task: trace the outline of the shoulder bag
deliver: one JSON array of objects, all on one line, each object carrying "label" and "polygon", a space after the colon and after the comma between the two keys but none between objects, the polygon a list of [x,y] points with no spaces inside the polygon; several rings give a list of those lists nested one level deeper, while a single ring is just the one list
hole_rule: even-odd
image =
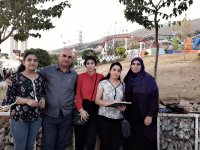
[{"label": "shoulder bag", "polygon": [[[95,105],[94,102],[90,102],[89,100],[85,99],[82,100],[83,109],[87,111],[89,113],[90,117],[90,119],[93,115],[93,105]],[[74,111],[73,119],[73,123],[76,125],[85,125],[86,122],[81,120],[81,116],[79,111],[75,108]],[[91,98],[92,100],[92,96],[93,97],[96,84],[97,76],[98,76],[96,72],[96,74],[95,81],[93,90]]]}]

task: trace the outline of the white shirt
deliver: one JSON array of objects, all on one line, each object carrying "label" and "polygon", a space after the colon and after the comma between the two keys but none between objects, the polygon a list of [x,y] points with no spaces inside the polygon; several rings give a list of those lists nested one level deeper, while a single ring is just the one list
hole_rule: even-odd
[{"label": "white shirt", "polygon": [[[103,92],[102,96],[102,100],[106,101],[111,102],[114,100],[122,101],[124,96],[124,94],[125,84],[123,82],[119,84],[116,88],[111,84],[109,80],[104,80],[100,82],[98,86],[98,89],[102,91]],[[123,116],[121,112],[118,108],[112,107],[106,107],[100,106],[98,114],[102,116],[104,116],[108,118],[115,119],[119,119],[123,118]]]}]

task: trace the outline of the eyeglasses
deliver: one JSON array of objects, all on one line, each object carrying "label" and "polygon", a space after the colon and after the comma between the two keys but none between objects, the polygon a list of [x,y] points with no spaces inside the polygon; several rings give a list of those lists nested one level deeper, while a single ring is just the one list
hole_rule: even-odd
[{"label": "eyeglasses", "polygon": [[140,63],[132,63],[132,65],[142,66],[141,65]]}]

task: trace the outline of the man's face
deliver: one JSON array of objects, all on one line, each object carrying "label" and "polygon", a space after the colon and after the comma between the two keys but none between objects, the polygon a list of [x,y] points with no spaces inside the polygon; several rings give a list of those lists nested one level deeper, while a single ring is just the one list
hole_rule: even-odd
[{"label": "man's face", "polygon": [[65,50],[61,51],[61,52],[58,59],[59,61],[59,65],[63,67],[69,68],[71,65],[73,61],[73,56],[71,51],[69,50]]}]

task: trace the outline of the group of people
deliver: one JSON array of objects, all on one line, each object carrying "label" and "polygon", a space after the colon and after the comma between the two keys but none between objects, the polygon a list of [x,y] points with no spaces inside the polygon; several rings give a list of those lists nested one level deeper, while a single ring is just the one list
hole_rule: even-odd
[{"label": "group of people", "polygon": [[10,68],[2,68],[4,69],[0,70],[0,81],[2,81],[6,79],[8,77],[13,74],[14,70],[13,72],[13,68],[8,69]]},{"label": "group of people", "polygon": [[[145,71],[143,60],[138,57],[134,58],[131,62],[130,69],[122,82],[120,76],[123,66],[118,62],[112,63],[108,73],[105,77],[101,74],[96,72],[97,61],[93,56],[88,56],[85,60],[84,65],[87,71],[78,75],[71,67],[73,60],[73,56],[71,51],[67,49],[62,49],[58,58],[58,64],[45,67],[39,72],[35,71],[38,65],[38,59],[36,54],[32,52],[27,52],[24,56],[23,61],[16,74],[12,77],[12,81],[7,81],[9,85],[7,90],[6,97],[3,102],[4,105],[11,105],[11,129],[14,141],[14,150],[32,150],[34,145],[35,140],[40,127],[42,126],[42,141],[41,150],[65,150],[73,126],[75,135],[75,150],[95,150],[96,137],[99,132],[100,139],[100,150],[118,150],[123,140],[123,150],[157,150],[156,138],[158,105],[158,88],[154,78]],[[131,129],[131,135],[127,138],[122,138],[121,123],[124,116],[129,122]],[[80,112],[81,120],[86,123],[83,125],[73,125],[73,111],[76,110]],[[128,106],[123,105],[116,107],[108,107],[109,105],[121,101],[128,101],[132,103]]]}]

